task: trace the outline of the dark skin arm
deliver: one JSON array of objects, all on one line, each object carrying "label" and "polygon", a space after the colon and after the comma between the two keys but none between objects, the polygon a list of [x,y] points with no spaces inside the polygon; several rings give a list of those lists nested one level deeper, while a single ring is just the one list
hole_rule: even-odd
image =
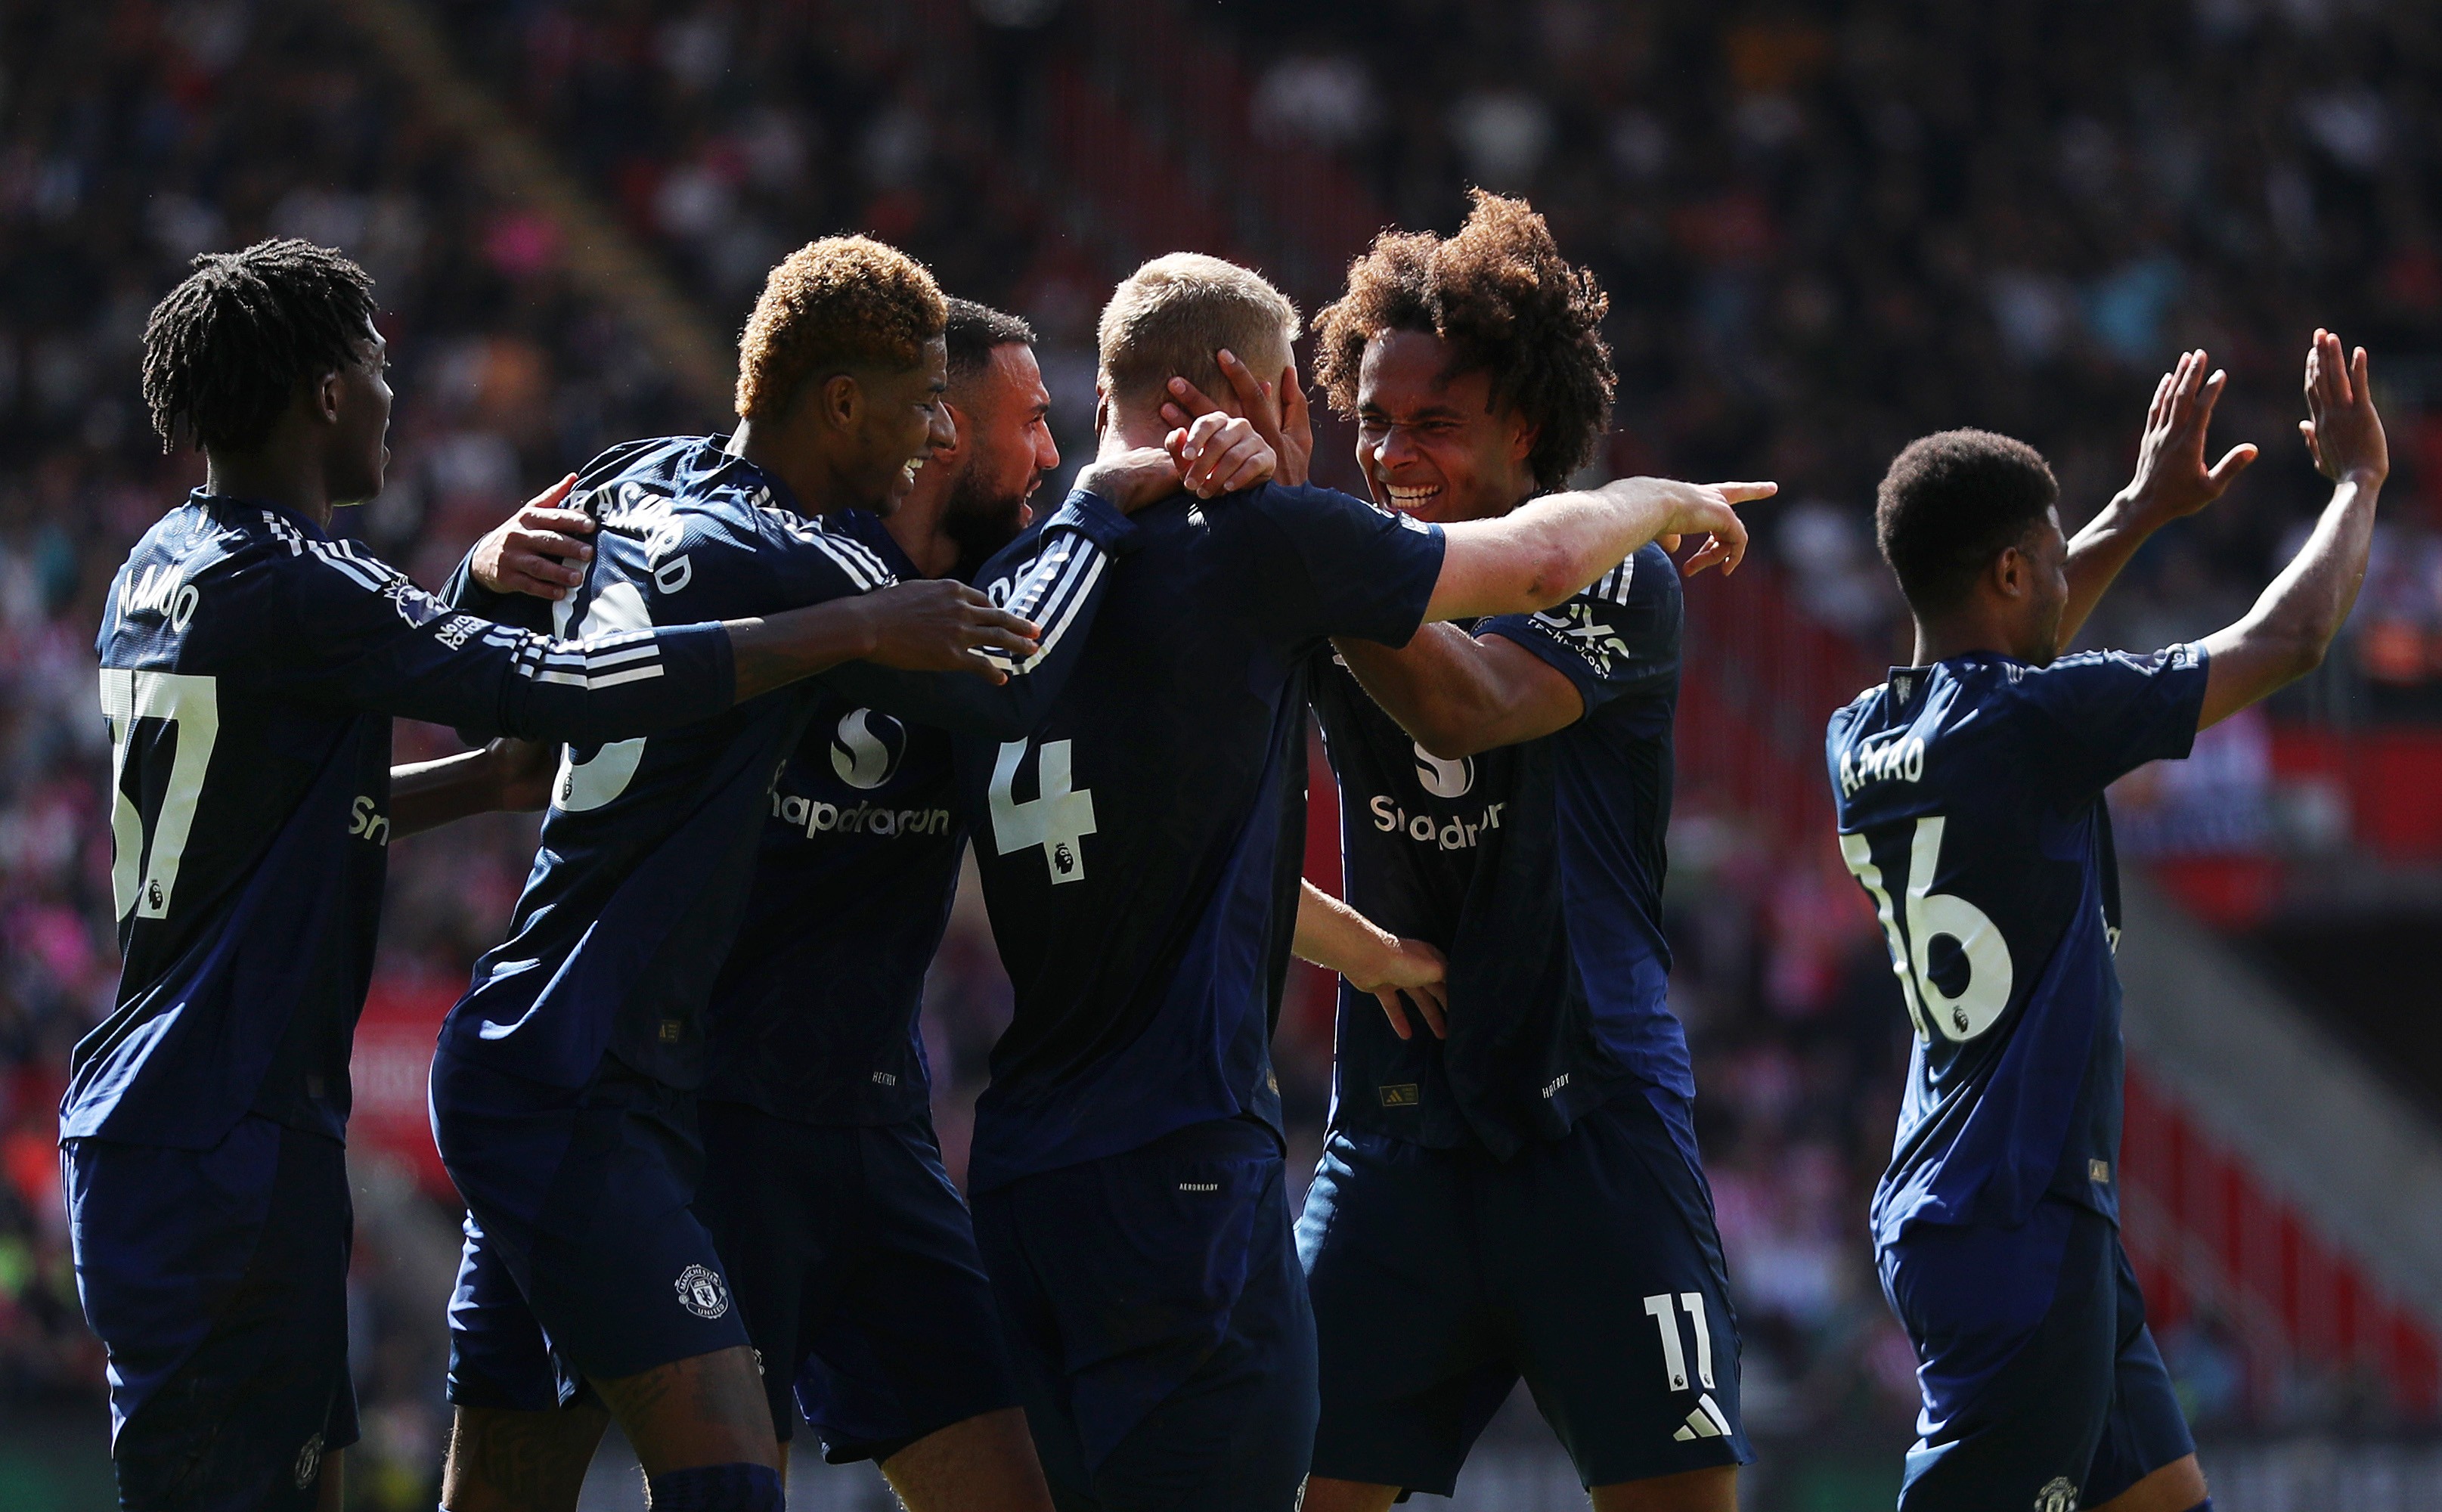
[{"label": "dark skin arm", "polygon": [[2070,541],[2066,570],[2068,591],[2057,640],[2066,648],[2114,579],[2150,535],[2173,520],[2198,512],[2220,497],[2259,453],[2254,444],[2240,444],[2209,467],[2204,461],[2205,435],[2228,377],[2221,370],[2206,375],[2207,355],[2200,350],[2183,354],[2174,370],[2160,379],[2147,417],[2135,476]]},{"label": "dark skin arm", "polygon": [[2197,727],[2208,728],[2317,667],[2352,608],[2366,569],[2377,501],[2388,470],[2387,439],[2370,391],[2368,360],[2363,347],[2345,356],[2338,337],[2319,329],[2307,358],[2305,384],[2309,418],[2299,426],[2320,471],[2336,485],[2306,543],[2240,621],[2204,639],[2209,676]]},{"label": "dark skin arm", "polygon": [[401,838],[483,811],[539,810],[547,802],[554,747],[540,742],[501,738],[481,749],[428,762],[402,765],[392,768],[391,837]]}]

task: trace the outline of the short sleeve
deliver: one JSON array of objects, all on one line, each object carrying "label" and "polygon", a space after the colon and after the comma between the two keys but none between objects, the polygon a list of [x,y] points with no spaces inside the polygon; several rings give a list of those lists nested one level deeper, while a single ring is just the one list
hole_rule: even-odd
[{"label": "short sleeve", "polygon": [[2053,774],[2057,784],[2076,795],[2097,792],[2124,774],[2152,760],[2184,758],[2194,746],[2207,682],[2207,653],[2201,645],[2187,644],[2148,654],[2109,651],[2077,653],[2042,667],[2013,667],[2015,700],[2039,716],[2031,725],[2031,736],[2041,743],[2039,769]]},{"label": "short sleeve", "polygon": [[1270,621],[1290,628],[1300,639],[1345,635],[1396,647],[1408,642],[1420,627],[1441,571],[1446,543],[1440,527],[1380,510],[1361,500],[1328,489],[1267,485],[1214,508],[1247,508],[1266,523],[1278,549],[1255,563],[1254,592],[1267,608]]},{"label": "short sleeve", "polygon": [[1498,635],[1514,642],[1567,677],[1581,696],[1588,716],[1617,699],[1674,691],[1679,669],[1682,609],[1678,574],[1667,555],[1655,546],[1640,550],[1592,585],[1547,611],[1498,616],[1483,624],[1478,635]]}]

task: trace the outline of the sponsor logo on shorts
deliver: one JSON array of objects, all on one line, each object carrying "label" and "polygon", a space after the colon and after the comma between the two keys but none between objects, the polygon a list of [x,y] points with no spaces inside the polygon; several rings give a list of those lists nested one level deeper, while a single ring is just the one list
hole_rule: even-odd
[{"label": "sponsor logo on shorts", "polygon": [[678,1277],[674,1284],[679,1303],[691,1314],[707,1321],[718,1320],[730,1310],[730,1297],[726,1283],[720,1274],[701,1265],[689,1265]]},{"label": "sponsor logo on shorts", "polygon": [[313,1485],[319,1475],[324,1448],[324,1435],[317,1431],[301,1447],[293,1468],[293,1484],[298,1490],[305,1490]]},{"label": "sponsor logo on shorts", "polygon": [[2039,1490],[2033,1502],[2033,1512],[2077,1512],[2080,1504],[2080,1490],[2066,1477],[2055,1477]]},{"label": "sponsor logo on shorts", "polygon": [[1415,1107],[1420,1105],[1420,1087],[1418,1084],[1381,1084],[1378,1089],[1381,1105],[1387,1108]]}]

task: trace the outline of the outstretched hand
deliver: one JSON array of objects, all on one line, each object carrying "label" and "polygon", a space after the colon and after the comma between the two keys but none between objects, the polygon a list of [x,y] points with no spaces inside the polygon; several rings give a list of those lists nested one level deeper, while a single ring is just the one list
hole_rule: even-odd
[{"label": "outstretched hand", "polygon": [[2338,337],[2319,327],[2305,362],[2305,392],[2310,419],[2300,422],[2300,430],[2321,472],[2330,480],[2378,485],[2388,474],[2387,439],[2371,393],[2367,353],[2361,346],[2346,358]]},{"label": "outstretched hand", "polygon": [[2209,468],[2205,462],[2205,437],[2216,404],[2227,385],[2227,373],[2217,369],[2206,374],[2207,354],[2198,350],[2183,353],[2173,370],[2160,380],[2147,415],[2136,472],[2127,491],[2131,500],[2159,519],[2190,516],[2217,499],[2257,457],[2260,448],[2249,442],[2234,446]]},{"label": "outstretched hand", "polygon": [[1693,575],[1718,564],[1725,576],[1737,570],[1749,545],[1748,530],[1734,506],[1775,496],[1778,484],[1770,482],[1703,484],[1653,478],[1631,478],[1605,485],[1607,489],[1661,490],[1670,512],[1657,538],[1703,537],[1699,549],[1682,564],[1683,574]]},{"label": "outstretched hand", "polygon": [[[1215,357],[1241,410],[1277,457],[1275,479],[1285,485],[1302,485],[1309,480],[1314,439],[1306,396],[1293,364],[1285,368],[1276,382],[1262,379],[1229,349],[1220,349]],[[1221,407],[1188,379],[1175,376],[1167,384],[1171,396],[1160,410],[1166,424],[1185,428],[1199,416],[1219,411]]]},{"label": "outstretched hand", "polygon": [[1447,960],[1437,948],[1423,940],[1395,938],[1368,970],[1347,975],[1352,986],[1377,998],[1394,1032],[1402,1041],[1413,1037],[1404,1004],[1412,1003],[1435,1039],[1447,1039]]},{"label": "outstretched hand", "polygon": [[1040,629],[1034,624],[992,605],[983,593],[963,583],[948,579],[906,581],[837,603],[851,604],[867,616],[874,648],[863,659],[891,668],[920,671],[967,671],[996,684],[1008,682],[1008,673],[983,653],[992,652],[1012,659],[1028,658],[1036,651]]},{"label": "outstretched hand", "polygon": [[471,577],[483,588],[498,593],[523,593],[555,601],[561,600],[584,579],[583,565],[593,556],[593,547],[581,537],[594,532],[595,520],[583,510],[562,507],[577,479],[573,472],[525,503],[519,512],[478,541],[470,563]]},{"label": "outstretched hand", "polygon": [[1214,411],[1200,415],[1188,427],[1171,431],[1164,446],[1177,467],[1180,484],[1202,500],[1253,486],[1275,475],[1277,453],[1249,420]]}]

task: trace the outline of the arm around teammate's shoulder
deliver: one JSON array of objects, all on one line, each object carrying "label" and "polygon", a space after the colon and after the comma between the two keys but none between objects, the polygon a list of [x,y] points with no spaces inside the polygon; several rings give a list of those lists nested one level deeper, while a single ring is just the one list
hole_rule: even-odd
[{"label": "arm around teammate's shoulder", "polygon": [[2338,337],[2319,329],[2307,357],[2305,384],[2309,418],[2299,427],[2320,470],[2337,484],[2305,543],[2243,619],[2205,639],[2209,678],[2197,726],[2207,728],[2317,668],[2347,617],[2364,577],[2378,497],[2388,471],[2387,441],[2370,392],[2367,355],[2363,348],[2345,357]]},{"label": "arm around teammate's shoulder", "polygon": [[1427,620],[1463,619],[1548,610],[1614,568],[1634,551],[1662,535],[1708,537],[1684,569],[1689,574],[1717,564],[1733,572],[1746,551],[1747,534],[1733,506],[1777,493],[1774,483],[1698,484],[1650,478],[1616,480],[1595,490],[1557,494],[1530,501],[1499,519],[1455,522],[1444,527],[1448,543],[1443,567],[1426,613]]}]

